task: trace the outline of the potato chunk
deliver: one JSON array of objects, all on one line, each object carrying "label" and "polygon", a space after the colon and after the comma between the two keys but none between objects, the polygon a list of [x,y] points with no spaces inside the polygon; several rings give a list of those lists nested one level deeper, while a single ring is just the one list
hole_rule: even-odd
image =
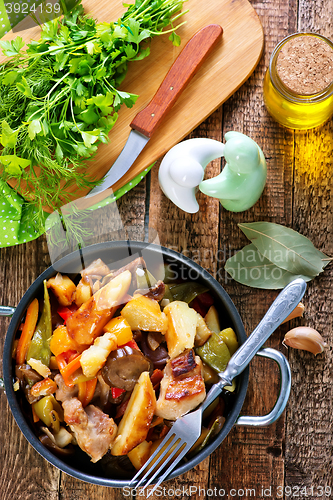
[{"label": "potato chunk", "polygon": [[208,339],[212,334],[213,333],[208,327],[205,321],[202,316],[198,313],[197,314],[197,321],[198,319],[197,325],[195,339],[195,346],[202,346]]},{"label": "potato chunk", "polygon": [[74,299],[76,289],[76,285],[73,282],[68,276],[58,273],[55,277],[50,278],[47,282],[47,287],[51,289],[56,297],[60,305],[67,306],[71,305]]},{"label": "potato chunk", "polygon": [[87,349],[83,351],[80,361],[83,373],[86,377],[90,378],[94,378],[98,372],[104,365],[108,356],[113,349],[114,351],[117,347],[117,338],[113,333],[107,332],[103,335],[95,339],[94,344]]},{"label": "potato chunk", "polygon": [[207,326],[212,332],[219,333],[221,329],[220,324],[220,322],[217,310],[216,310],[215,306],[211,306],[208,311],[205,317],[205,321]]},{"label": "potato chunk", "polygon": [[121,455],[125,455],[134,448],[146,439],[149,429],[156,407],[156,399],[154,390],[150,379],[149,372],[142,372],[133,390],[123,417],[118,427],[117,435],[111,450],[111,454],[115,456]]},{"label": "potato chunk", "polygon": [[148,442],[145,440],[128,453],[128,457],[135,468],[138,470],[142,467],[149,458],[152,446],[152,442]]},{"label": "potato chunk", "polygon": [[181,354],[184,350],[193,348],[196,333],[198,318],[197,312],[193,309],[189,307],[187,303],[180,301],[174,301],[167,305],[164,310],[168,319],[168,327],[165,335],[167,343],[168,351],[171,360]]},{"label": "potato chunk", "polygon": [[91,287],[89,282],[85,282],[81,279],[76,288],[75,296],[74,299],[75,303],[79,308],[83,303],[88,301],[92,295],[92,292]]},{"label": "potato chunk", "polygon": [[165,314],[161,311],[159,303],[153,299],[142,295],[137,295],[127,303],[120,313],[126,319],[132,330],[138,330],[158,332],[165,332],[167,328],[167,319]]},{"label": "potato chunk", "polygon": [[86,302],[67,320],[66,325],[70,336],[79,344],[90,345],[94,340],[98,336],[102,333],[104,327],[114,314],[128,290],[130,285],[132,277],[130,271],[126,271],[117,276],[106,285],[99,290]]}]

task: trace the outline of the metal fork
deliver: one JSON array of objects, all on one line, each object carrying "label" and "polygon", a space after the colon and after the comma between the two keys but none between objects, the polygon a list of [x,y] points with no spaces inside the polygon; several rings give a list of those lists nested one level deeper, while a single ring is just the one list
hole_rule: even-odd
[{"label": "metal fork", "polygon": [[145,488],[152,484],[154,480],[158,479],[153,489],[149,491],[147,496],[151,495],[166,478],[195,443],[201,434],[203,412],[218,396],[224,387],[232,385],[232,380],[243,371],[263,344],[280,324],[287,318],[301,300],[306,290],[306,282],[302,279],[296,279],[290,283],[282,290],[258,325],[252,333],[231,358],[225,371],[219,374],[220,380],[210,390],[206,398],[197,410],[182,417],[176,421],[164,439],[154,453],[133,478],[128,487]]}]

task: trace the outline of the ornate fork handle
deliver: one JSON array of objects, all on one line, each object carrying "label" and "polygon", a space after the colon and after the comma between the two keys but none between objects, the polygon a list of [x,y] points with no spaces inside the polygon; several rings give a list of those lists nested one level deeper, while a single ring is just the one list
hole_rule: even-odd
[{"label": "ornate fork handle", "polygon": [[13,315],[15,311],[15,307],[7,306],[0,306],[0,316],[11,316]]},{"label": "ornate fork handle", "polygon": [[224,386],[232,384],[232,380],[243,371],[260,348],[275,330],[290,314],[301,300],[306,290],[306,284],[304,280],[300,278],[291,282],[282,290],[258,325],[247,340],[243,343],[230,360],[226,369],[223,373],[219,374],[221,380],[212,387],[200,408],[202,411],[212,403],[221,391]]}]

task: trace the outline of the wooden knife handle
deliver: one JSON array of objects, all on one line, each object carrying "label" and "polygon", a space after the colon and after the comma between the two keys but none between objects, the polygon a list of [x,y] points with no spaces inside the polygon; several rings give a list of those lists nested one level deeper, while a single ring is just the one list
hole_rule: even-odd
[{"label": "wooden knife handle", "polygon": [[170,109],[179,96],[201,65],[208,54],[218,41],[223,33],[222,26],[215,24],[211,24],[201,29],[189,40],[171,67],[159,88],[150,103],[141,111],[136,115],[130,125],[132,129],[136,130],[150,138],[162,119]]}]

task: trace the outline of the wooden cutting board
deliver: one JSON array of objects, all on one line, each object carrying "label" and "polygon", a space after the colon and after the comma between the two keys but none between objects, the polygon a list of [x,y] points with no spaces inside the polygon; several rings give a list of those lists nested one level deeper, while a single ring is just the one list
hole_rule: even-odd
[{"label": "wooden cutting board", "polygon": [[[149,103],[170,67],[187,41],[201,28],[212,23],[220,24],[223,29],[222,39],[213,50],[176,103],[129,171],[113,187],[114,191],[129,182],[147,167],[160,158],[172,147],[180,141],[211,114],[239,88],[249,77],[259,61],[262,52],[264,37],[260,20],[248,0],[189,0],[184,3],[184,9],[190,9],[181,19],[187,23],[177,31],[181,38],[182,42],[180,47],[174,47],[166,35],[153,38],[151,45],[151,54],[144,60],[130,63],[127,75],[122,85],[122,89],[140,96],[132,109],[122,108],[119,113],[119,118],[109,135],[110,142],[99,146],[97,156],[91,161],[87,162],[87,173],[100,178],[106,173],[121,151],[127,139],[130,129],[129,124],[137,113]],[[124,11],[121,0],[83,0],[84,10],[100,22],[117,20]],[[9,32],[3,39],[12,39],[19,35],[26,41],[39,38],[40,31],[39,27],[25,29],[24,19],[13,33]],[[69,191],[75,194],[75,199],[83,196],[87,193],[72,187]]]}]

